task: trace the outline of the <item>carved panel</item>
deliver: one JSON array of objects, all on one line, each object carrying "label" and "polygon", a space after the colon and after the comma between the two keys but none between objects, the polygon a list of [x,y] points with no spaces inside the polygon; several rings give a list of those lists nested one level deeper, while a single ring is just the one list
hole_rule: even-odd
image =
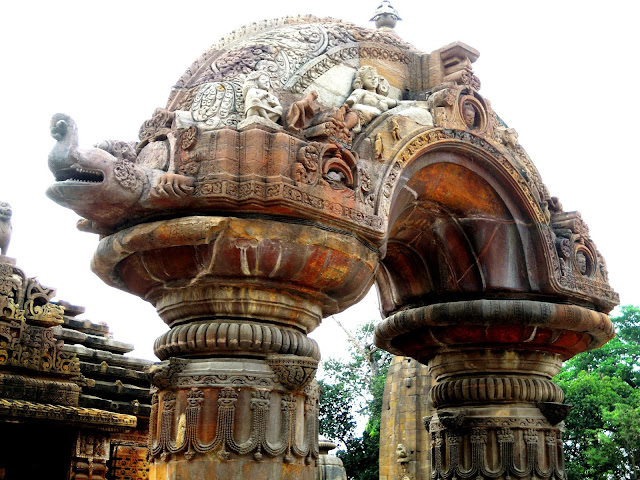
[{"label": "carved panel", "polygon": [[281,384],[287,389],[293,391],[301,391],[314,379],[318,364],[318,359],[293,355],[272,355],[267,358],[267,363],[276,374]]},{"label": "carved panel", "polygon": [[110,446],[108,437],[90,432],[79,432],[77,437],[71,469],[71,478],[74,480],[106,480],[106,476],[108,468],[106,464],[110,457]]},{"label": "carved panel", "polygon": [[119,445],[113,449],[111,461],[110,478],[114,480],[147,480],[149,477],[149,464],[147,458],[147,449],[143,447]]},{"label": "carved panel", "polygon": [[562,480],[566,478],[564,468],[562,439],[560,430],[543,426],[544,422],[532,419],[510,418],[498,418],[466,423],[462,430],[446,429],[438,422],[432,422],[428,426],[431,436],[431,474],[433,479],[475,478],[482,479],[499,479],[520,478],[544,480]]},{"label": "carved panel", "polygon": [[[256,385],[251,377],[244,377],[244,388],[237,385],[219,386],[223,388],[205,388],[193,387],[187,390],[167,391],[160,394],[158,402],[151,412],[157,419],[152,418],[151,441],[149,450],[150,458],[162,458],[166,461],[170,455],[183,455],[186,460],[192,460],[196,455],[216,451],[220,460],[229,460],[235,455],[251,455],[256,462],[262,460],[264,455],[272,457],[282,457],[282,462],[289,463],[303,461],[309,463],[318,456],[317,391],[307,388],[303,394],[285,393],[270,388],[265,384],[258,388],[251,387],[252,383]],[[248,434],[241,435],[236,424],[239,418],[251,426]],[[303,438],[299,437],[297,424],[303,418]],[[215,383],[221,375],[206,377]],[[193,382],[200,383],[207,380],[194,378]]]},{"label": "carved panel", "polygon": [[25,368],[45,372],[53,372],[66,375],[80,375],[79,361],[75,354],[63,351],[62,344],[53,337],[53,329],[29,325],[23,322],[5,322],[0,319],[0,365],[6,365]]}]

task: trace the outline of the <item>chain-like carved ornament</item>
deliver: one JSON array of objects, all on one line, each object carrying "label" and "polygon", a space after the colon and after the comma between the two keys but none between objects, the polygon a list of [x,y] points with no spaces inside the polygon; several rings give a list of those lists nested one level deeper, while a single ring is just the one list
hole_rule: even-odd
[{"label": "chain-like carved ornament", "polygon": [[[204,409],[210,409],[215,407],[208,404],[213,401],[201,388],[193,387],[187,392],[178,393],[182,396],[186,393],[186,406],[183,414],[176,412],[176,394],[169,392],[162,394],[163,407],[159,424],[156,419],[151,418],[151,441],[149,452],[151,458],[182,453],[187,460],[193,459],[196,454],[206,454],[215,450],[221,460],[230,460],[232,454],[247,455],[253,453],[254,461],[261,461],[264,453],[272,457],[283,455],[283,462],[293,462],[293,456],[304,459],[309,464],[319,453],[317,442],[317,399],[306,399],[304,413],[304,439],[297,439],[296,420],[298,416],[297,395],[283,394],[277,391],[281,403],[278,440],[275,444],[268,439],[275,437],[268,429],[273,426],[269,414],[273,392],[263,387],[258,389],[237,388],[239,386],[224,386],[218,391],[216,406],[217,411],[213,438],[207,440],[203,425],[202,413]],[[246,417],[251,411],[251,430],[248,438],[239,441],[235,425],[237,416]],[[177,430],[172,426],[177,415],[181,418]],[[152,408],[152,415],[158,415],[157,401]],[[249,402],[239,401],[243,396],[248,396]]]},{"label": "chain-like carved ornament", "polygon": [[[431,436],[431,470],[432,478],[450,479],[455,478],[480,478],[487,479],[510,478],[536,478],[540,480],[565,480],[566,476],[563,463],[561,429],[551,428],[542,421],[518,418],[502,418],[498,419],[480,419],[468,422],[463,430],[454,431],[445,429],[439,422],[425,422]],[[516,442],[516,431],[522,435],[523,443]],[[461,445],[470,444],[470,451],[461,451]]]}]

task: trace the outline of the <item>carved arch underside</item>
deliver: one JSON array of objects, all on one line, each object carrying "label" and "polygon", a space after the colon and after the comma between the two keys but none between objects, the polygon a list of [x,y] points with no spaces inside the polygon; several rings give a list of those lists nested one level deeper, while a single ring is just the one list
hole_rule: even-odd
[{"label": "carved arch underside", "polygon": [[498,168],[472,155],[440,150],[419,155],[405,166],[394,189],[389,214],[387,249],[377,276],[383,311],[387,316],[408,306],[463,299],[486,298],[528,298],[542,295],[548,282],[546,275],[546,256],[539,238],[538,229],[523,194]]}]

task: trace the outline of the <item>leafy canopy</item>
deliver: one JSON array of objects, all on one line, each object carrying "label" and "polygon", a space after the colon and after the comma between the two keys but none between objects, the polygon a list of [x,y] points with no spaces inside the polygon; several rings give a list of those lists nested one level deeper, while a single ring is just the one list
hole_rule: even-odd
[{"label": "leafy canopy", "polygon": [[[331,440],[338,441],[341,449],[338,453],[343,462],[349,478],[360,480],[378,480],[378,464],[381,411],[385,380],[392,355],[373,346],[373,323],[363,325],[355,334],[351,334],[339,323],[349,338],[349,357],[346,361],[330,359],[322,363],[326,378],[319,382],[323,392],[320,402],[320,433]],[[366,418],[366,425],[363,432],[357,432],[358,419]]]},{"label": "leafy canopy", "polygon": [[583,480],[636,479],[640,478],[640,393],[640,308],[633,306],[623,306],[621,310],[621,315],[611,319],[617,330],[617,336],[598,350],[583,353],[569,360],[555,380],[565,390],[565,403],[574,406],[567,420],[564,440],[568,480]]}]

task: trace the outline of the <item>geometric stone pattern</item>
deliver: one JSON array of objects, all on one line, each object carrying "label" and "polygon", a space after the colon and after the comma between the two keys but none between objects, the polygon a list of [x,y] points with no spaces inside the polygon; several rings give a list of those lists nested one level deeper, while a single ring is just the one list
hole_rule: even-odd
[{"label": "geometric stone pattern", "polygon": [[147,450],[145,447],[125,446],[117,446],[112,451],[111,470],[109,477],[115,480],[145,480],[149,478],[149,464],[147,460]]}]

